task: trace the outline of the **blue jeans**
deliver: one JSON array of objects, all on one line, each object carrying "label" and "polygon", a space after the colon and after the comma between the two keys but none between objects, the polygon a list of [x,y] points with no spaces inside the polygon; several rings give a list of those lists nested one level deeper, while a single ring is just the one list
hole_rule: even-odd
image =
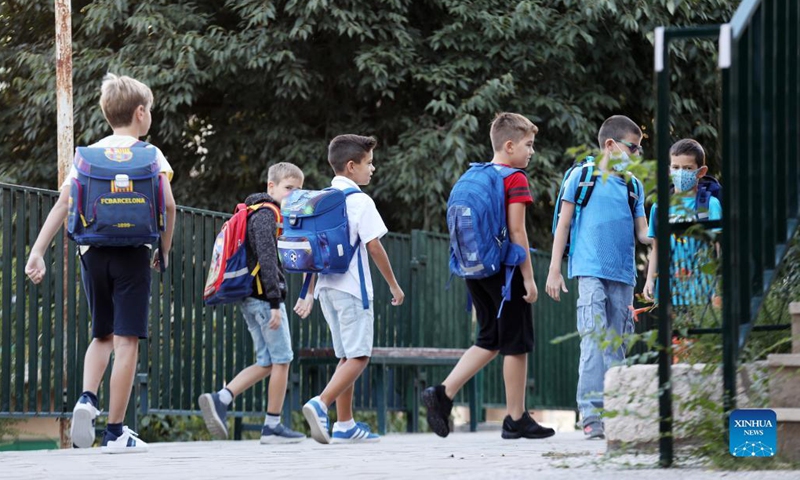
[{"label": "blue jeans", "polygon": [[632,312],[629,308],[633,301],[633,286],[619,282],[592,277],[578,277],[579,297],[577,303],[577,328],[581,337],[580,350],[579,375],[576,398],[584,426],[589,422],[599,420],[600,411],[603,407],[604,376],[609,367],[624,360],[627,342],[617,349],[607,348],[601,350],[601,344],[606,339],[632,333],[634,329]]},{"label": "blue jeans", "polygon": [[251,297],[249,297],[241,302],[241,311],[253,340],[256,357],[256,364],[265,367],[275,364],[289,364],[293,359],[293,355],[288,318],[284,302],[280,304],[281,324],[279,328],[273,330],[268,326],[271,314],[270,304],[265,301]]}]

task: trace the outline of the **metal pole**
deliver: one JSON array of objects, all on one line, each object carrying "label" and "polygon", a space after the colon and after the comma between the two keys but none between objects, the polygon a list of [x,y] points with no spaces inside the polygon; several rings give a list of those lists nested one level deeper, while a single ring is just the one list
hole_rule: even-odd
[{"label": "metal pole", "polygon": [[670,132],[669,123],[670,110],[669,87],[669,45],[671,37],[664,27],[658,27],[656,31],[655,54],[656,60],[655,67],[657,79],[657,176],[658,204],[657,229],[659,282],[658,287],[659,309],[658,356],[659,412],[659,437],[660,467],[671,467],[673,460],[672,401],[671,372],[672,360],[671,350],[672,329],[669,265],[671,254],[669,214],[670,201],[669,196],[669,177],[668,173],[669,163]]},{"label": "metal pole", "polygon": [[[57,111],[57,144],[58,166],[58,187],[62,185],[70,167],[74,147],[73,124],[72,67],[71,0],[55,0],[55,26]],[[66,418],[59,417],[61,448],[69,448],[71,443],[66,430]],[[62,273],[63,285],[63,291],[67,292],[68,271],[67,262],[64,262],[64,269]],[[64,298],[65,305],[63,322],[66,333],[68,322],[66,305],[67,299],[66,294]],[[68,253],[68,237],[64,234],[63,254],[66,259]],[[66,381],[68,377],[65,369],[63,377]],[[64,405],[68,405],[69,399],[65,399]],[[67,385],[63,383],[62,390]],[[63,365],[68,365],[64,360]]]}]

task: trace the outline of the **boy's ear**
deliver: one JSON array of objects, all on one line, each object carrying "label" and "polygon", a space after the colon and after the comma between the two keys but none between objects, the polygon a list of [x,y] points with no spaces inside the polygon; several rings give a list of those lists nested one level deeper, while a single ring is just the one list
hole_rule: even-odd
[{"label": "boy's ear", "polygon": [[510,140],[507,140],[503,145],[506,153],[511,153],[513,150],[514,146],[514,142]]},{"label": "boy's ear", "polygon": [[275,185],[276,184],[272,181],[268,181],[267,184],[267,192],[269,192],[274,189]]},{"label": "boy's ear", "polygon": [[707,166],[703,166],[698,169],[697,177],[700,178],[701,178],[706,175],[708,171],[708,167]]}]

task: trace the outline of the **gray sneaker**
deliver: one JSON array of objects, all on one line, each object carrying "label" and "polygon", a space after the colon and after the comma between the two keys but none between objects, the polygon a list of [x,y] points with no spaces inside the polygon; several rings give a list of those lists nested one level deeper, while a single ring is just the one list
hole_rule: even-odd
[{"label": "gray sneaker", "polygon": [[587,437],[587,439],[605,439],[604,427],[601,421],[593,421],[586,424],[583,428],[584,433]]},{"label": "gray sneaker", "polygon": [[227,418],[227,413],[229,406],[220,401],[218,393],[206,393],[199,396],[198,401],[204,420],[209,431],[214,438],[221,439],[228,439],[228,430],[226,422]]},{"label": "gray sneaker", "polygon": [[266,425],[264,425],[261,431],[260,444],[288,444],[301,442],[307,438],[303,433],[296,432],[285,426],[279,424],[272,428]]}]

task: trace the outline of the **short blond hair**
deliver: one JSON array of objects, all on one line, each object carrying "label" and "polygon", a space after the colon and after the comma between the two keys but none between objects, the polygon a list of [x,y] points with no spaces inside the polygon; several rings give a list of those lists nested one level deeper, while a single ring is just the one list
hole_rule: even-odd
[{"label": "short blond hair", "polygon": [[287,178],[296,178],[302,182],[304,179],[304,175],[301,169],[294,164],[287,162],[280,162],[271,166],[268,170],[268,182],[271,182],[277,185],[283,180]]},{"label": "short blond hair", "polygon": [[496,115],[491,125],[490,135],[492,146],[494,151],[499,151],[507,141],[518,142],[528,135],[538,133],[538,127],[524,116],[519,114],[506,112],[501,112]]},{"label": "short blond hair", "polygon": [[104,77],[101,88],[100,106],[106,120],[112,128],[128,127],[132,122],[134,113],[139,106],[143,106],[148,109],[152,107],[153,101],[153,94],[149,87],[141,82],[127,76],[118,76],[110,72]]}]

